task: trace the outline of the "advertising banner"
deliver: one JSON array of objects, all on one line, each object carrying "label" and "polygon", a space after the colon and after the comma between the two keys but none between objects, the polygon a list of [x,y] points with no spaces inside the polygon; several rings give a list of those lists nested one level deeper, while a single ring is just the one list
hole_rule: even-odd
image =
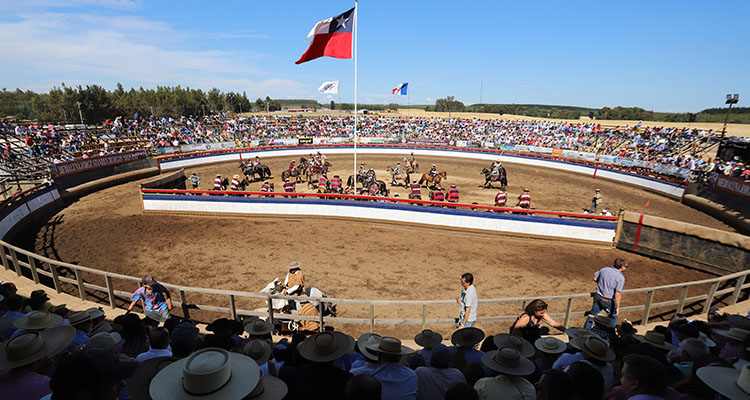
[{"label": "advertising banner", "polygon": [[471,142],[462,140],[458,140],[455,145],[458,147],[469,147],[471,146]]},{"label": "advertising banner", "polygon": [[298,139],[294,138],[276,138],[272,139],[269,139],[268,144],[271,145],[297,145],[298,143]]},{"label": "advertising banner", "polygon": [[558,149],[554,148],[556,149],[552,149],[552,155],[557,156],[561,156],[563,155],[563,151],[562,149]]},{"label": "advertising banner", "polygon": [[494,147],[495,143],[491,141],[487,141],[483,142],[483,147],[487,148],[491,148]]},{"label": "advertising banner", "polygon": [[720,189],[742,197],[750,199],[750,182],[748,182],[738,178],[725,176],[726,175],[717,174],[715,184],[716,189]]},{"label": "advertising banner", "polygon": [[603,163],[605,163],[616,164],[617,162],[618,157],[617,156],[607,155],[600,155],[599,157],[599,161]]},{"label": "advertising banner", "polygon": [[529,151],[536,153],[550,155],[552,154],[552,148],[547,147],[529,146]]},{"label": "advertising banner", "polygon": [[307,138],[299,138],[298,140],[300,145],[309,145],[314,143],[313,138],[309,137],[305,137]]},{"label": "advertising banner", "polygon": [[433,146],[447,146],[449,141],[443,140],[431,139],[411,138],[407,138],[405,141],[406,144],[420,145]]},{"label": "advertising banner", "polygon": [[529,152],[529,146],[523,145],[515,145],[513,148],[513,150],[520,152]]},{"label": "advertising banner", "polygon": [[59,177],[95,169],[102,167],[117,165],[147,158],[147,152],[142,150],[94,157],[84,159],[80,159],[72,161],[50,165],[50,170],[53,177]]},{"label": "advertising banner", "polygon": [[379,137],[362,137],[358,138],[358,143],[365,144],[382,144],[385,142],[385,138]]}]

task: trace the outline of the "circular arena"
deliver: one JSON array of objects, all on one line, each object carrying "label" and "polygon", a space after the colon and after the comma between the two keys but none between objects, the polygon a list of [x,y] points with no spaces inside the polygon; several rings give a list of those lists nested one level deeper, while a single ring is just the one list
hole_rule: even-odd
[{"label": "circular arena", "polygon": [[[591,305],[586,295],[592,288],[592,274],[618,257],[628,258],[631,267],[627,276],[627,289],[702,280],[713,275],[607,246],[569,239],[510,234],[388,221],[292,215],[242,215],[194,213],[144,213],[139,187],[140,180],[122,184],[87,195],[50,218],[35,235],[34,251],[46,257],[109,272],[137,277],[150,273],[169,284],[256,293],[276,277],[283,279],[286,265],[293,260],[301,261],[308,285],[320,288],[331,298],[380,301],[376,310],[363,304],[338,303],[338,318],[361,319],[360,323],[335,323],[354,335],[371,329],[365,321],[378,319],[378,332],[399,337],[409,337],[423,325],[445,333],[454,328],[446,322],[457,316],[457,306],[448,304],[460,293],[459,277],[465,272],[473,272],[480,299],[549,298],[553,316],[565,312],[567,306],[580,311]],[[732,228],[718,220],[656,192],[610,180],[504,160],[508,175],[508,206],[512,206],[524,188],[530,189],[533,209],[578,214],[588,207],[594,190],[599,188],[604,196],[603,205],[615,213],[622,209],[732,232]],[[433,164],[448,174],[443,186],[455,185],[460,192],[460,203],[492,207],[497,189],[484,189],[481,171],[490,161],[452,156],[417,155],[423,173]],[[376,171],[379,179],[389,182],[390,196],[408,197],[408,188],[391,186],[385,172],[408,153],[405,149],[398,154],[358,154],[357,161]],[[240,173],[237,160],[186,167],[186,175],[194,172],[202,178],[201,188],[210,188],[214,176],[230,177]],[[480,316],[515,315],[522,306],[522,300],[480,305]],[[326,157],[332,165],[328,175],[351,176],[354,163],[352,154],[331,154]],[[277,192],[281,189],[280,173],[300,156],[280,155],[261,159],[271,169]],[[188,303],[229,305],[226,296],[201,293],[192,295]],[[263,309],[264,301],[237,297],[231,307],[243,310]],[[507,330],[508,318],[492,318],[480,324],[490,330]],[[647,298],[646,292],[623,297],[623,306],[642,305]],[[677,288],[660,292],[656,300],[676,299],[681,294]],[[192,310],[192,318],[211,318],[206,310]],[[261,182],[251,182],[245,191],[259,192]],[[567,304],[564,295],[576,293],[583,294]],[[297,192],[314,192],[304,184],[298,184]],[[705,293],[709,285],[702,286],[689,294]],[[641,311],[625,315],[634,320],[641,318]],[[104,281],[93,275],[86,275],[91,282]],[[571,320],[572,325],[583,321],[579,315]],[[669,311],[656,308],[651,315]],[[401,326],[406,320],[415,326]]]}]

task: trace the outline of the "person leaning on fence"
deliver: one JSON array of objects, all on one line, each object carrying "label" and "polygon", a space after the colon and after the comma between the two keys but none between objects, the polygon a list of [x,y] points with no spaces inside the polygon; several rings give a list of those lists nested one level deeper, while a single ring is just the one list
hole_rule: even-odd
[{"label": "person leaning on fence", "polygon": [[613,320],[613,325],[617,325],[622,292],[625,282],[625,278],[623,273],[628,267],[628,263],[626,259],[622,258],[616,258],[613,263],[613,267],[606,267],[599,270],[594,274],[593,280],[597,283],[597,287],[589,317],[585,323],[584,328],[590,328],[593,323],[593,317],[602,310],[606,310],[608,314]]},{"label": "person leaning on fence", "polygon": [[550,326],[564,332],[566,328],[561,324],[552,318],[547,312],[548,304],[539,298],[530,302],[526,307],[523,312],[511,326],[510,333],[521,336],[533,343],[543,335],[543,328],[541,324],[543,321]]},{"label": "person leaning on fence", "polygon": [[150,275],[145,275],[141,280],[141,287],[135,291],[131,298],[131,304],[128,306],[127,313],[131,312],[139,300],[144,300],[144,311],[149,318],[161,322],[165,321],[169,318],[170,312],[173,308],[170,292],[164,286],[160,284]]}]

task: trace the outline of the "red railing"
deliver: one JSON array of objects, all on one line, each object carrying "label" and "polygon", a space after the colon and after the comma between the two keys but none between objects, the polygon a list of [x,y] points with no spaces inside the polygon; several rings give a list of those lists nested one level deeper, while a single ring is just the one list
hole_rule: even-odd
[{"label": "red railing", "polygon": [[399,198],[344,194],[328,193],[270,192],[225,191],[188,190],[162,189],[141,189],[141,193],[150,194],[207,195],[238,196],[251,197],[249,196],[265,197],[326,198],[354,200],[377,201],[385,201],[393,203],[413,204],[454,208],[462,208],[474,210],[479,210],[521,214],[551,216],[586,219],[593,220],[616,221],[618,218],[614,216],[607,216],[573,213],[502,207],[486,206],[472,204],[418,200]]}]

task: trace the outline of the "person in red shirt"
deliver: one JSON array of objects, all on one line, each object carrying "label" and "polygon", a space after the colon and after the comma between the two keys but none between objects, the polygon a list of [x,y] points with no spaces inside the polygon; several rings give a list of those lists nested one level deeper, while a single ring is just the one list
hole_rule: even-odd
[{"label": "person in red shirt", "polygon": [[527,189],[524,189],[523,193],[519,195],[517,207],[523,208],[525,209],[529,209],[531,205],[531,197],[529,193],[529,189],[525,188]]}]

